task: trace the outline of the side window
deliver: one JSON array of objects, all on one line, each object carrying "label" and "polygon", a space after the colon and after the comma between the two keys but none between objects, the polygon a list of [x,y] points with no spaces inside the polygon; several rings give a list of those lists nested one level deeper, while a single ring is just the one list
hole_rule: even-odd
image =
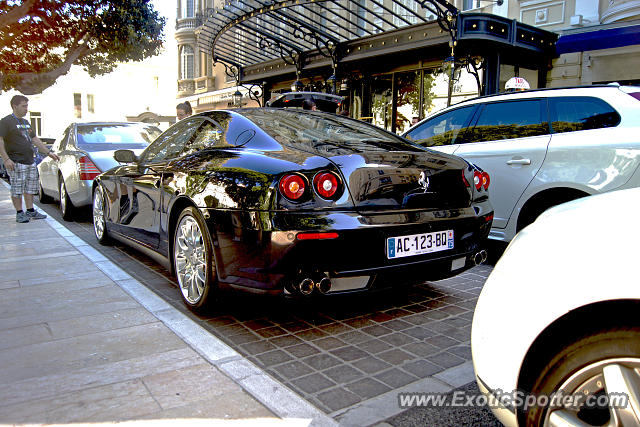
[{"label": "side window", "polygon": [[602,128],[613,127],[617,126],[620,122],[621,118],[617,111],[607,103],[599,98],[587,97],[553,97],[549,99],[550,102],[553,132],[558,133]]},{"label": "side window", "polygon": [[187,155],[204,149],[220,147],[227,147],[229,146],[225,141],[223,130],[219,124],[209,120],[205,120],[198,129],[190,141],[185,147],[181,155]]},{"label": "side window", "polygon": [[443,113],[424,122],[406,135],[407,138],[422,146],[433,146],[448,145],[462,142],[462,137],[471,115],[475,108],[475,105],[463,107]]},{"label": "side window", "polygon": [[535,136],[549,134],[549,129],[545,109],[546,102],[539,99],[532,99],[528,100],[518,100],[485,104],[481,109],[473,129],[467,139],[473,142],[491,141]]},{"label": "side window", "polygon": [[199,118],[195,118],[181,122],[170,128],[162,134],[142,153],[140,163],[144,164],[155,163],[172,159],[180,155],[191,138],[196,129],[202,124],[203,119]]}]

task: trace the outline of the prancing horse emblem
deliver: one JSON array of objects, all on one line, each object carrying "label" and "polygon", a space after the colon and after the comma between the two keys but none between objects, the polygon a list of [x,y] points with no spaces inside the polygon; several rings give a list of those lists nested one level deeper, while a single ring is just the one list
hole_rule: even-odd
[{"label": "prancing horse emblem", "polygon": [[422,172],[421,172],[419,177],[418,184],[420,185],[424,192],[427,192],[429,185],[429,179],[426,175],[424,171]]}]

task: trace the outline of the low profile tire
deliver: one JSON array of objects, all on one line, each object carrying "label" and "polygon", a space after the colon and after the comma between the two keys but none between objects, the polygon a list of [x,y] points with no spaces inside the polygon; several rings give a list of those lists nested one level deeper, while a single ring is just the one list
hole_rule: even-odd
[{"label": "low profile tire", "polygon": [[105,245],[109,243],[109,238],[106,227],[106,206],[104,192],[101,186],[97,186],[94,192],[92,207],[92,211],[94,234],[100,244]]},{"label": "low profile tire", "polygon": [[187,207],[180,215],[174,232],[173,251],[174,268],[183,301],[190,309],[200,312],[211,307],[215,298],[217,289],[215,263],[213,257],[211,239],[206,225],[199,211],[192,207]]},{"label": "low profile tire", "polygon": [[59,196],[60,194],[60,208],[62,217],[65,221],[69,221],[73,220],[75,209],[67,193],[65,184],[62,178],[60,180]]},{"label": "low profile tire", "polygon": [[38,192],[39,201],[42,203],[48,204],[53,202],[53,198],[50,196],[46,195],[42,186],[42,183],[39,183],[39,194]]},{"label": "low profile tire", "polygon": [[[600,404],[590,408],[584,406],[580,408],[562,407],[553,408],[541,407],[530,408],[526,414],[526,426],[615,426],[640,425],[640,327],[602,330],[580,339],[562,349],[541,371],[531,390],[534,395],[544,395],[549,396],[561,390],[564,395],[595,395],[594,402]],[[623,408],[608,404],[605,397],[609,393],[625,393],[629,398],[629,403]]]}]

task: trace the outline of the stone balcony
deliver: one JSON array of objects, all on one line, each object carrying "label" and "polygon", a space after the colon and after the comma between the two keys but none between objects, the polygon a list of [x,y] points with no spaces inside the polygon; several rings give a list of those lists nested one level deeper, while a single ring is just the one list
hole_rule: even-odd
[{"label": "stone balcony", "polygon": [[197,29],[198,23],[198,19],[196,18],[181,18],[176,20],[176,31],[185,30],[195,30],[196,27]]},{"label": "stone balcony", "polygon": [[195,87],[196,87],[194,79],[184,79],[182,80],[178,80],[178,97],[183,97],[193,95],[195,92]]},{"label": "stone balcony", "polygon": [[215,77],[211,76],[205,76],[194,79],[195,87],[195,93],[197,94],[209,92],[215,90]]}]

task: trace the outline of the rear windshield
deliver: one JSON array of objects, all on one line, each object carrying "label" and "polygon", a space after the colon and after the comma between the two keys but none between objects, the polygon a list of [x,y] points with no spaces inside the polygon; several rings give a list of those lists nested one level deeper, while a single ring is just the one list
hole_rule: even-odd
[{"label": "rear windshield", "polygon": [[93,125],[79,125],[77,129],[77,145],[79,147],[93,151],[105,150],[146,148],[161,132],[156,126],[140,124],[109,124],[99,125],[95,124]]},{"label": "rear windshield", "polygon": [[406,140],[382,129],[364,122],[328,113],[290,110],[264,109],[243,110],[243,115],[253,122],[282,145],[291,146],[297,149],[302,149],[306,146],[313,149],[332,154],[350,154],[354,152],[389,151],[424,151],[423,149],[410,143]]}]

